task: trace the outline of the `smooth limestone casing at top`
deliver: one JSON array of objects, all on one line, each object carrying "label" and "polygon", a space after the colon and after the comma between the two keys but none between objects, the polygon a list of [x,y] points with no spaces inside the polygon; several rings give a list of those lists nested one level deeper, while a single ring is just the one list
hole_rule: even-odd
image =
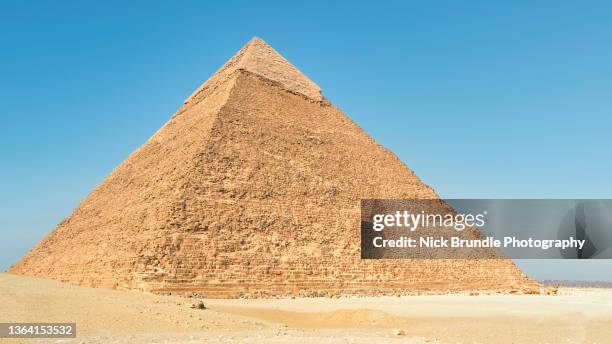
[{"label": "smooth limestone casing at top", "polygon": [[360,258],[360,199],[365,198],[437,198],[436,193],[426,185],[391,152],[378,144],[344,114],[325,99],[317,86],[259,38],[254,38],[188,99],[180,110],[143,145],[134,152],[79,204],[72,214],[10,269],[11,273],[44,277],[89,286],[204,295],[208,297],[287,295],[370,295],[483,290],[504,292],[538,287],[508,259],[460,260],[364,260]]}]

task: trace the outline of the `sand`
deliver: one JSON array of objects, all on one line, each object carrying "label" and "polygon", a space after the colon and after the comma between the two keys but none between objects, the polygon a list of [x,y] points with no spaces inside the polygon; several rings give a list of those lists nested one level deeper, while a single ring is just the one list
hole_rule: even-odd
[{"label": "sand", "polygon": [[[247,299],[225,299],[203,300],[208,309],[202,310],[190,308],[196,300],[189,298],[91,288],[66,284],[51,280],[19,276],[3,273],[0,277],[0,322],[76,322],[78,338],[59,340],[64,343],[219,343],[420,343],[610,343],[612,336],[612,289],[561,289],[556,296],[534,295],[457,295],[343,298]],[[399,336],[393,334],[392,329],[402,329],[407,334]],[[29,341],[57,343],[58,339]],[[8,343],[29,342],[24,340],[3,340]]]}]

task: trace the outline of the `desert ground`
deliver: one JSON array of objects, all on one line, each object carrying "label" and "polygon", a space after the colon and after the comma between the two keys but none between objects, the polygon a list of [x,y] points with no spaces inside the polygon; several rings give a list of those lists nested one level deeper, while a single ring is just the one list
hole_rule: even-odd
[{"label": "desert ground", "polygon": [[[77,339],[3,339],[8,343],[217,343],[221,342],[234,343],[612,343],[612,289],[560,289],[558,295],[449,295],[425,296],[270,299],[202,299],[207,309],[190,308],[198,299],[92,288],[70,285],[51,280],[19,276],[4,273],[0,275],[0,322],[77,322]],[[400,329],[405,333],[397,336],[395,329]]]}]

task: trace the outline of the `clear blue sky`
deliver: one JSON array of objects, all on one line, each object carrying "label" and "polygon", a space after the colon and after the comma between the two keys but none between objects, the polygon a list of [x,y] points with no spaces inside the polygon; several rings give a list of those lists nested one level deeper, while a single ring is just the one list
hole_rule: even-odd
[{"label": "clear blue sky", "polygon": [[[397,1],[385,5],[338,1],[278,2],[163,1],[129,2],[117,1],[1,1],[0,6],[0,112],[2,127],[0,138],[0,270],[8,267],[66,216],[88,192],[168,119],[184,99],[254,35],[262,37],[318,84],[326,96],[382,144],[391,149],[426,182],[447,198],[612,198],[612,155],[612,3],[608,1]],[[541,261],[524,267],[537,278],[597,278],[611,274],[612,264],[579,262],[543,265]]]}]

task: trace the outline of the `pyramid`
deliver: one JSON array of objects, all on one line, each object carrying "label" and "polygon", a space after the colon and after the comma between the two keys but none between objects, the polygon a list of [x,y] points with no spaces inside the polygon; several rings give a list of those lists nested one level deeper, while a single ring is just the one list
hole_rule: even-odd
[{"label": "pyramid", "polygon": [[188,98],[178,112],[144,144],[135,151],[80,203],[76,209],[20,261],[9,269],[11,273],[44,277],[87,286],[223,297],[286,295],[370,295],[488,290],[501,292],[537,286],[508,259],[362,260],[360,256],[360,200],[366,198],[405,199],[439,197],[391,152],[378,144],[345,115],[322,96],[320,88],[261,39],[255,37]]}]

